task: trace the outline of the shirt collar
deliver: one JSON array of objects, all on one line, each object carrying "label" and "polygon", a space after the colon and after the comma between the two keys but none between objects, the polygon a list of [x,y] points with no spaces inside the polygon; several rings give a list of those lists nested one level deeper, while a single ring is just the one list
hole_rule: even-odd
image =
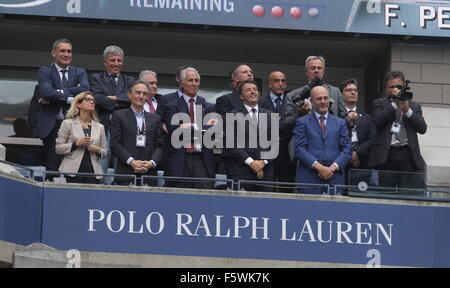
[{"label": "shirt collar", "polygon": [[[189,105],[189,101],[192,97],[188,96],[183,93],[182,96],[187,104]],[[197,102],[197,96],[193,97],[194,100],[195,100],[194,104],[198,103]]]},{"label": "shirt collar", "polygon": [[[315,111],[314,112],[315,116],[318,120],[321,118],[319,117],[323,115],[321,114],[320,114]],[[327,120],[329,113],[328,112],[324,115],[322,116],[324,116],[324,120]]]},{"label": "shirt collar", "polygon": [[351,109],[346,106],[346,108],[347,112],[354,111],[356,112],[357,111],[357,107],[355,105],[355,108]]},{"label": "shirt collar", "polygon": [[283,100],[284,94],[280,96],[275,95],[271,90],[270,93],[271,94],[269,94],[272,101],[272,103],[273,101],[274,103],[279,96],[282,102]]},{"label": "shirt collar", "polygon": [[134,113],[135,116],[139,117],[143,117],[145,111],[143,108],[141,112],[137,112],[134,108],[135,107],[131,106],[130,107]]},{"label": "shirt collar", "polygon": [[55,66],[58,72],[60,72],[62,70],[67,70],[68,71],[70,66],[68,66],[65,68],[60,67],[57,63],[54,63]]},{"label": "shirt collar", "polygon": [[249,113],[253,110],[251,109],[256,109],[256,113],[258,113],[259,110],[258,105],[258,103],[256,106],[252,107],[245,104],[244,105],[244,106],[248,112]]}]

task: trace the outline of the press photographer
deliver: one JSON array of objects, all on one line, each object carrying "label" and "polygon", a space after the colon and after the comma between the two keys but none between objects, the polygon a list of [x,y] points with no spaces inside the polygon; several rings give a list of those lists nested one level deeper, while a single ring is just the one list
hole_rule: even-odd
[{"label": "press photographer", "polygon": [[[373,100],[372,107],[372,117],[377,129],[377,136],[372,151],[370,161],[370,165],[380,170],[393,171],[420,172],[424,171],[426,166],[420,152],[417,133],[424,134],[427,129],[427,125],[422,115],[421,105],[411,100],[413,96],[404,75],[402,71],[391,71],[387,73],[385,80],[385,92],[383,97]],[[410,188],[423,188],[424,184],[423,180],[415,175],[396,173],[383,173],[380,182],[380,186],[389,187]]]}]

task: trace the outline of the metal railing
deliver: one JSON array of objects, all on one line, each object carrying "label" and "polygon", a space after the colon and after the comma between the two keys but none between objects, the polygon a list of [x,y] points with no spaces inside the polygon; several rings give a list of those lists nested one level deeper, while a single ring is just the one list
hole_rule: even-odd
[{"label": "metal railing", "polygon": [[[356,185],[336,185],[286,182],[279,182],[252,180],[241,180],[235,181],[225,178],[208,178],[180,177],[156,175],[143,175],[140,177],[134,174],[83,173],[66,172],[56,171],[35,171],[31,168],[0,159],[0,163],[6,164],[26,172],[21,174],[26,178],[35,180],[37,172],[41,173],[43,183],[49,180],[49,176],[56,176],[60,177],[50,177],[60,179],[64,176],[68,175],[72,176],[91,177],[101,176],[102,177],[113,177],[115,180],[120,179],[127,179],[131,186],[158,186],[156,185],[147,185],[153,181],[163,180],[166,184],[164,187],[176,187],[184,185],[167,185],[168,183],[209,182],[213,184],[211,189],[242,191],[251,184],[253,189],[255,187],[261,187],[266,192],[281,192],[304,193],[306,189],[313,189],[323,191],[315,194],[333,195],[341,195],[353,197],[364,197],[398,199],[425,200],[441,201],[450,202],[450,185],[445,185],[429,184],[424,187],[419,188],[397,187],[388,187],[378,186],[372,183],[361,182]],[[375,171],[380,175],[390,171]]]}]

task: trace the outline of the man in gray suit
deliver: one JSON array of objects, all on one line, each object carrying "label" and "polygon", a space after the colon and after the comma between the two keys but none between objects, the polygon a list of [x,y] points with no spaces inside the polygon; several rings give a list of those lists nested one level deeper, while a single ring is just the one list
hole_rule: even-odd
[{"label": "man in gray suit", "polygon": [[325,59],[321,56],[308,56],[305,62],[306,76],[308,80],[308,84],[300,88],[294,90],[287,94],[286,100],[284,106],[284,113],[282,119],[283,124],[290,128],[292,132],[296,119],[309,113],[310,109],[311,109],[309,101],[302,101],[295,103],[294,102],[302,93],[306,92],[305,89],[312,89],[311,84],[312,86],[320,80],[319,84],[325,87],[329,92],[329,97],[330,105],[329,112],[338,117],[345,117],[346,113],[345,105],[343,97],[339,89],[338,88],[327,83],[323,82],[325,71]]},{"label": "man in gray suit", "polygon": [[[286,99],[283,106],[284,111],[279,124],[286,130],[289,135],[291,135],[298,117],[304,116],[310,113],[311,109],[311,105],[309,99],[298,101],[301,98],[309,98],[309,91],[313,88],[318,85],[324,86],[329,91],[329,104],[330,102],[329,112],[334,115],[342,118],[346,116],[346,110],[344,100],[339,88],[338,88],[327,83],[323,82],[325,71],[325,60],[323,56],[308,56],[305,63],[306,76],[308,80],[308,84],[292,91],[286,95]],[[292,140],[289,147],[289,151],[292,160],[293,157],[293,151]]]}]

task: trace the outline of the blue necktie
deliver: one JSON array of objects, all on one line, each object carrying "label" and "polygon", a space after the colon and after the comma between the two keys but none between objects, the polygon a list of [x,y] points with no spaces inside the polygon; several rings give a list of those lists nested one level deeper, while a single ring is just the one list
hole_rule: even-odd
[{"label": "blue necktie", "polygon": [[276,112],[279,113],[281,113],[281,96],[277,96],[276,100],[275,101],[276,106],[275,109],[276,107]]},{"label": "blue necktie", "polygon": [[67,84],[68,80],[67,81],[66,73],[69,72],[65,69],[63,69],[59,71],[62,73],[62,77],[61,84],[63,85],[61,85],[63,89],[66,88],[67,88]]}]

